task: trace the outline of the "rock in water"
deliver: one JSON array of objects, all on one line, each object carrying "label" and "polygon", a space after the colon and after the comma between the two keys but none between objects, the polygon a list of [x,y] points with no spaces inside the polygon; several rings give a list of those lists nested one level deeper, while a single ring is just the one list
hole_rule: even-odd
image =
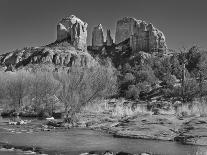
[{"label": "rock in water", "polygon": [[130,46],[132,49],[132,51],[139,51],[152,52],[157,51],[157,52],[166,50],[168,48],[167,47],[164,34],[159,30],[155,28],[152,24],[148,24],[144,21],[138,20],[134,18],[129,17],[125,17],[117,22],[115,38],[115,43],[118,44],[124,41],[125,40],[130,38]]},{"label": "rock in water", "polygon": [[106,44],[107,46],[111,46],[113,43],[113,39],[112,39],[110,30],[107,30]]},{"label": "rock in water", "polygon": [[69,43],[70,43],[79,49],[85,49],[87,45],[86,46],[87,32],[87,26],[88,24],[84,22],[75,16],[73,15],[70,16],[65,18],[64,18],[58,23],[57,28],[57,41],[59,42],[67,39]]},{"label": "rock in water", "polygon": [[103,29],[101,24],[97,25],[99,26],[94,27],[92,34],[92,47],[95,49],[103,46],[104,44],[104,42]]}]

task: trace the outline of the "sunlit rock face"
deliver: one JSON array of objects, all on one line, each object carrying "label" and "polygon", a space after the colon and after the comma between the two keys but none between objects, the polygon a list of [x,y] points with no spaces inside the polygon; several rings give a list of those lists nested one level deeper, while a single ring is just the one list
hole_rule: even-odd
[{"label": "sunlit rock face", "polygon": [[112,39],[110,30],[107,30],[106,43],[107,46],[111,46],[113,43],[113,39]]},{"label": "sunlit rock face", "polygon": [[129,17],[125,17],[117,22],[115,38],[115,43],[118,44],[129,38],[130,38],[130,46],[132,49],[132,51],[143,51],[147,52],[162,51],[167,49],[167,47],[164,34],[150,23],[151,24],[148,24],[144,21]]},{"label": "sunlit rock face", "polygon": [[65,18],[64,18],[58,23],[57,28],[57,41],[59,42],[67,39],[70,44],[71,42],[71,44],[79,49],[85,49],[87,45],[86,46],[87,34],[87,28],[88,24],[77,17],[73,15],[70,16]]},{"label": "sunlit rock face", "polygon": [[13,67],[14,71],[21,68],[35,68],[31,66],[37,66],[45,65],[52,68],[59,67],[70,67],[74,66],[79,67],[89,67],[95,65],[96,63],[95,59],[87,52],[83,52],[72,47],[69,43],[64,43],[66,45],[62,45],[63,43],[60,44],[51,44],[47,46],[41,47],[33,47],[25,48],[11,52],[3,54],[0,55],[0,67],[4,67],[7,69]]},{"label": "sunlit rock face", "polygon": [[102,47],[104,44],[104,40],[103,29],[101,24],[99,24],[99,25],[93,28],[92,37],[92,47],[95,48]]}]

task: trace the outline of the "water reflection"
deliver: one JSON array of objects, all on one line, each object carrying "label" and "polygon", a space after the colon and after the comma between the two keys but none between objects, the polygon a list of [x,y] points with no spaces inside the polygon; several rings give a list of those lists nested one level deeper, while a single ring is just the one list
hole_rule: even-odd
[{"label": "water reflection", "polygon": [[[0,142],[7,142],[11,144],[23,146],[27,145],[32,146],[39,146],[47,150],[54,150],[59,152],[63,152],[65,154],[77,155],[81,152],[85,152],[95,150],[99,150],[101,151],[106,150],[110,150],[115,152],[122,151],[133,153],[146,152],[150,152],[158,154],[167,155],[207,155],[207,147],[200,146],[184,145],[172,142],[156,141],[132,139],[120,138],[114,138],[110,135],[95,131],[89,130],[75,129],[68,130],[59,132],[55,131],[47,132],[36,132],[28,133],[24,132],[18,133],[13,133],[8,130],[7,132],[2,132],[0,129]],[[8,152],[8,153],[0,151],[0,155],[17,155],[17,152]]]}]

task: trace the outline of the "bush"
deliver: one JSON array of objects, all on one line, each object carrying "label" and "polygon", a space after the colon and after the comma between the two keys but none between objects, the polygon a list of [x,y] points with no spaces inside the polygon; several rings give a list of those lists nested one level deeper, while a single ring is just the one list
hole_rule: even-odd
[{"label": "bush", "polygon": [[139,98],[140,90],[134,85],[129,85],[128,90],[126,92],[126,98],[130,99],[134,99],[135,100]]}]

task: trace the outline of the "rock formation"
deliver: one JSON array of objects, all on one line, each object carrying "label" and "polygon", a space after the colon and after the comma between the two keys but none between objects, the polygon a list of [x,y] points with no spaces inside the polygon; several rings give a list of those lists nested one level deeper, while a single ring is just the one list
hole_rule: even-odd
[{"label": "rock formation", "polygon": [[115,37],[115,43],[118,44],[127,39],[130,38],[130,47],[131,47],[133,51],[140,51],[151,52],[163,50],[167,49],[165,38],[164,34],[159,30],[155,28],[152,24],[148,24],[144,21],[138,20],[134,18],[126,17],[117,22],[116,32]]},{"label": "rock formation", "polygon": [[22,50],[17,50],[13,52],[7,53],[0,55],[0,65],[1,67],[5,67],[5,69],[10,70],[11,66],[15,69],[18,69],[23,67],[27,67],[29,68],[34,65],[40,65],[44,64],[51,67],[51,69],[53,69],[57,66],[61,67],[70,67],[74,65],[77,66],[83,67],[87,67],[91,66],[95,64],[95,60],[93,58],[89,53],[80,51],[69,45],[71,44],[67,43],[66,46],[57,44],[51,44],[47,46],[43,47],[39,47],[33,48],[35,47],[20,49]]},{"label": "rock formation", "polygon": [[110,30],[107,30],[106,43],[107,46],[111,46],[113,43],[113,39],[112,39]]},{"label": "rock formation", "polygon": [[103,29],[101,24],[97,25],[99,26],[94,27],[92,34],[92,46],[94,49],[97,48],[102,47],[104,44],[104,42]]},{"label": "rock formation", "polygon": [[[19,50],[0,55],[0,66],[2,67],[18,69],[19,67],[23,67],[32,64],[52,64],[56,66],[59,65],[59,66],[70,67],[74,65],[81,66],[90,66],[95,63],[93,57],[89,54],[95,55],[94,54],[93,51],[103,55],[104,57],[108,56],[112,58],[113,62],[116,62],[116,66],[120,65],[122,58],[125,53],[131,53],[131,48],[133,52],[138,51],[142,51],[146,53],[165,50],[167,48],[164,34],[159,30],[155,28],[152,24],[148,24],[143,21],[132,18],[126,17],[118,21],[117,24],[115,38],[115,44],[113,47],[113,40],[110,33],[110,30],[107,30],[106,40],[104,43],[104,38],[102,25],[100,24],[93,29],[92,36],[92,46],[88,46],[88,50],[91,54],[86,51],[87,41],[87,24],[72,14],[71,16],[64,18],[58,23],[57,28],[57,39],[55,42],[45,46],[39,47],[26,48]],[[120,57],[116,52],[120,53]],[[125,60],[122,61],[124,64]]]},{"label": "rock formation", "polygon": [[87,26],[88,24],[84,22],[75,16],[73,15],[70,16],[65,18],[64,18],[58,23],[57,28],[57,41],[59,42],[63,40],[68,40],[68,42],[79,49],[84,49],[86,48],[87,30]]}]

